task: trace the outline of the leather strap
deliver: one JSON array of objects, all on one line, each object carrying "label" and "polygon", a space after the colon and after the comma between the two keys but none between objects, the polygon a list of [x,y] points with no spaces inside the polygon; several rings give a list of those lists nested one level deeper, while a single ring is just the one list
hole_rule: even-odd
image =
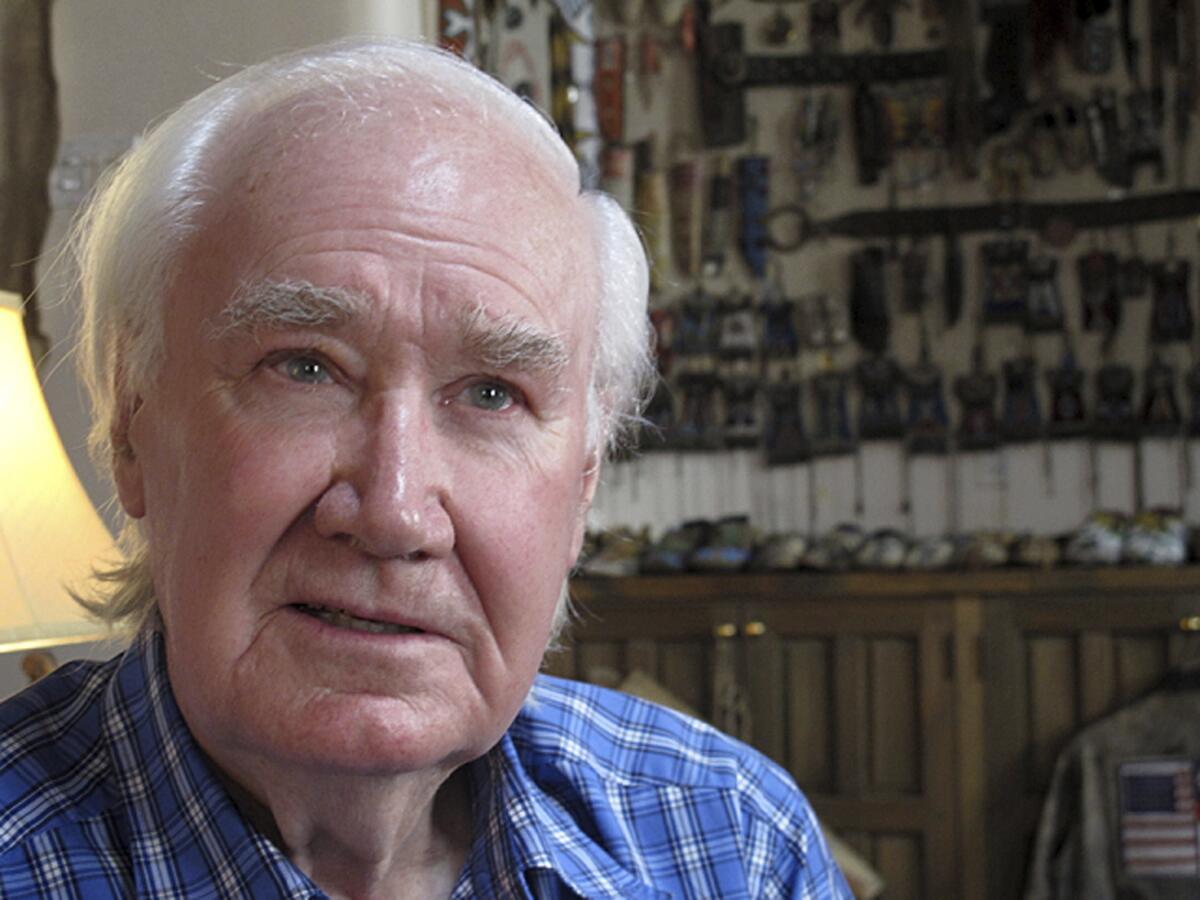
[{"label": "leather strap", "polygon": [[613,36],[596,41],[596,68],[593,88],[598,111],[598,117],[601,134],[608,143],[621,143],[624,138],[624,106],[625,42],[622,36]]},{"label": "leather strap", "polygon": [[1192,190],[1136,195],[1120,199],[1047,203],[989,204],[852,211],[829,219],[813,220],[804,208],[796,204],[784,204],[774,207],[767,216],[769,246],[780,252],[796,251],[815,235],[864,238],[887,238],[897,234],[911,236],[992,232],[1015,227],[1042,230],[1052,223],[1065,222],[1077,230],[1104,229],[1140,223],[1184,219],[1200,215],[1200,190]]},{"label": "leather strap", "polygon": [[855,373],[861,392],[858,426],[860,438],[864,440],[897,439],[905,434],[904,420],[901,412],[899,392],[902,381],[899,365],[889,356],[871,356],[863,359],[856,366]]},{"label": "leather strap", "polygon": [[718,160],[717,171],[710,177],[706,212],[702,229],[702,270],[705,277],[717,277],[723,270],[733,225],[733,199],[734,189],[733,176],[729,173],[724,160]]},{"label": "leather strap", "polygon": [[634,190],[635,152],[632,147],[610,144],[605,147],[601,159],[601,172],[603,189],[617,200],[626,211],[634,209]]},{"label": "leather strap", "polygon": [[688,279],[694,279],[699,271],[700,183],[700,162],[696,159],[687,159],[674,162],[669,170],[670,237],[675,268],[679,275]]},{"label": "leather strap", "polygon": [[747,134],[744,95],[745,89],[774,86],[805,86],[851,84],[876,81],[888,82],[945,77],[949,68],[947,52],[943,49],[881,53],[750,56],[746,55],[743,28],[739,23],[710,24],[711,2],[701,0],[697,3],[699,64],[698,80],[702,129],[707,147],[720,147],[744,142]]},{"label": "leather strap", "polygon": [[1200,363],[1196,363],[1189,370],[1186,376],[1186,384],[1190,401],[1190,416],[1187,431],[1190,437],[1200,437]]},{"label": "leather strap", "polygon": [[1029,355],[1005,362],[1003,367],[1004,379],[1004,394],[1001,431],[1005,440],[1011,442],[1024,442],[1038,439],[1043,433],[1043,423],[1037,391],[1037,372],[1035,360]]},{"label": "leather strap", "polygon": [[947,448],[948,419],[943,388],[943,376],[941,370],[926,359],[921,361],[906,374],[904,381],[908,396],[907,417],[907,452],[912,455],[945,453]]},{"label": "leather strap", "polygon": [[829,370],[816,373],[811,380],[816,416],[811,441],[812,452],[816,455],[830,455],[850,452],[855,446],[848,410],[848,395],[849,375],[845,372]]},{"label": "leather strap", "polygon": [[1143,381],[1143,394],[1139,417],[1142,433],[1162,437],[1174,436],[1179,433],[1182,426],[1182,416],[1176,393],[1175,368],[1154,355],[1146,368]]},{"label": "leather strap", "polygon": [[635,178],[635,200],[644,241],[650,264],[651,291],[656,294],[662,289],[668,257],[666,228],[668,212],[667,177],[664,171],[654,167],[652,144],[647,140],[638,145],[638,163]]},{"label": "leather strap", "polygon": [[768,199],[770,158],[763,155],[740,156],[736,162],[736,176],[740,211],[739,246],[743,259],[755,280],[765,280],[768,243],[766,236],[766,218]]}]

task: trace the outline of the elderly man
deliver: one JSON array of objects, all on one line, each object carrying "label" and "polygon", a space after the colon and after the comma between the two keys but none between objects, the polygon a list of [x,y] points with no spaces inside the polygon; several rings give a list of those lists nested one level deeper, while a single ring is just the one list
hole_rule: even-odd
[{"label": "elderly man", "polygon": [[128,566],[104,576],[95,611],[137,633],[129,651],[108,663],[68,666],[1,707],[5,765],[0,780],[0,894],[11,895],[202,897],[848,897],[802,796],[776,766],[707,727],[621,695],[536,675],[565,610],[565,581],[577,556],[603,453],[635,412],[647,381],[646,266],[634,231],[612,200],[581,190],[574,158],[535,111],[463,62],[416,44],[346,42],[275,60],[214,85],[152,131],[97,194],[78,231],[85,320],[81,353],[97,412],[97,442],[127,516]]}]

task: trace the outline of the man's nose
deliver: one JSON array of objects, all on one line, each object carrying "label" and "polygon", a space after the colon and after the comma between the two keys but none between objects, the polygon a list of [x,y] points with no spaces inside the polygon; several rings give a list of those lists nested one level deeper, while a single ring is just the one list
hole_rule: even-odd
[{"label": "man's nose", "polygon": [[449,490],[447,462],[437,443],[433,425],[418,405],[397,400],[381,400],[368,410],[355,439],[342,442],[336,474],[315,508],[315,522],[318,532],[327,537],[348,539],[351,544],[369,555],[386,559],[399,558],[417,560],[448,555],[455,543],[454,527],[446,507]]}]

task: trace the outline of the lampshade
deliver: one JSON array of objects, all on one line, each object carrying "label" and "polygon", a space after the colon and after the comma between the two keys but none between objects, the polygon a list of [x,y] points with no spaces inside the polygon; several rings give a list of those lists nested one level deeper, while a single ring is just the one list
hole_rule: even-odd
[{"label": "lampshade", "polygon": [[90,574],[94,564],[102,558],[110,563],[120,558],[113,541],[81,485],[61,443],[44,400],[27,345],[18,295],[0,290],[0,652],[96,640],[105,636],[104,627],[89,619],[68,593],[67,585],[81,585]]}]

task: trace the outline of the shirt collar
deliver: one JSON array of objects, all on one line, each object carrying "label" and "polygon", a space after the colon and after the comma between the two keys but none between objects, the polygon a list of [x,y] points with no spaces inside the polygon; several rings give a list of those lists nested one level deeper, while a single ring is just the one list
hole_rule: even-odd
[{"label": "shirt collar", "polygon": [[568,890],[573,897],[621,900],[656,900],[670,896],[650,887],[597,843],[550,793],[532,780],[508,732],[488,754],[471,765],[470,772],[476,811],[476,835],[466,877],[473,895],[529,897],[531,884],[555,884],[564,897]]}]

